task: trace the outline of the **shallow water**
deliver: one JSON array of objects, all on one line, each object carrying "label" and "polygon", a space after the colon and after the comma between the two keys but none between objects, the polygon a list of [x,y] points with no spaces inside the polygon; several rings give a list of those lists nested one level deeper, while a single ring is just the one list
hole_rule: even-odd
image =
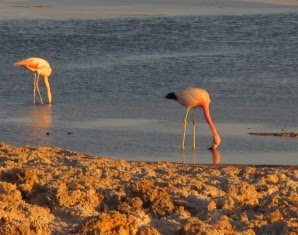
[{"label": "shallow water", "polygon": [[[198,115],[198,129],[197,133],[198,149],[194,154],[191,150],[191,127],[189,127],[187,139],[187,150],[184,157],[179,150],[182,128],[182,120],[186,109],[173,101],[164,99],[165,94],[190,86],[205,87],[212,96],[211,113],[221,136],[222,142],[219,151],[222,163],[279,164],[298,164],[298,139],[252,136],[247,132],[297,131],[298,115],[298,34],[297,30],[298,14],[275,14],[273,15],[223,16],[128,18],[93,20],[9,20],[0,22],[0,110],[0,140],[19,145],[25,144],[58,146],[95,155],[109,155],[117,158],[152,161],[162,160],[211,163],[215,160],[211,151],[207,150],[211,143],[212,137],[200,111]],[[54,101],[53,105],[32,105],[32,97],[33,75],[24,69],[13,67],[14,61],[31,56],[39,56],[45,58],[52,64],[53,72],[51,80]],[[41,81],[42,93],[46,99],[45,93]]]}]

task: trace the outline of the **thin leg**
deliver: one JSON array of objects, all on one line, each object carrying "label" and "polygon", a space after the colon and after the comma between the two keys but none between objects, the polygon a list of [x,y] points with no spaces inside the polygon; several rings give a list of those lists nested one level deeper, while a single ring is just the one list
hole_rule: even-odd
[{"label": "thin leg", "polygon": [[195,122],[196,116],[196,111],[195,113],[196,109],[194,107],[193,116],[193,149],[196,149],[196,126]]},{"label": "thin leg", "polygon": [[39,88],[38,84],[39,80],[39,74],[37,74],[36,88],[38,92],[41,102],[42,105],[43,103],[43,102]]},{"label": "thin leg", "polygon": [[184,119],[183,121],[184,127],[183,131],[183,135],[181,147],[182,150],[185,149],[185,137],[186,131],[187,121],[188,115],[190,108],[187,108],[186,114]]},{"label": "thin leg", "polygon": [[33,100],[33,104],[35,104],[35,100],[36,86],[36,73],[34,73],[34,85],[33,89],[34,87],[33,92],[33,96],[34,96]]}]

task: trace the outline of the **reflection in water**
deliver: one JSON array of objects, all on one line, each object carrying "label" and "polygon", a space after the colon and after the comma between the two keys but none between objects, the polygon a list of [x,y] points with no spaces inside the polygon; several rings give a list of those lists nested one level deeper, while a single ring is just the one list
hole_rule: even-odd
[{"label": "reflection in water", "polygon": [[211,149],[211,150],[213,157],[213,163],[216,164],[220,164],[221,160],[221,156],[219,150],[217,149]]},{"label": "reflection in water", "polygon": [[[217,149],[211,149],[211,151],[213,159],[213,164],[220,164],[221,160],[221,156],[219,150]],[[198,157],[197,152],[196,150],[192,150],[192,162],[193,164],[198,163],[197,161]],[[185,150],[181,150],[181,155],[183,164],[184,163],[186,163],[186,157]]]},{"label": "reflection in water", "polygon": [[186,163],[186,161],[185,158],[186,160],[185,154],[185,150],[183,149],[181,149],[181,153],[182,163]]},{"label": "reflection in water", "polygon": [[31,121],[29,122],[27,127],[25,129],[25,134],[36,137],[40,139],[44,137],[45,133],[48,133],[52,125],[52,106],[50,105],[43,105],[35,106],[36,105],[32,106],[27,115],[28,115]]}]

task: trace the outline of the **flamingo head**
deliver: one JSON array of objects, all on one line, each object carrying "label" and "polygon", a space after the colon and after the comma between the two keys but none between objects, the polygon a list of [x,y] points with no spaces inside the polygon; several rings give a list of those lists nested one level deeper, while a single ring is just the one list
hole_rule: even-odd
[{"label": "flamingo head", "polygon": [[170,99],[177,100],[177,97],[175,93],[173,92],[169,93],[165,96],[165,98]]},{"label": "flamingo head", "polygon": [[213,141],[212,146],[210,149],[215,150],[213,149],[217,149],[218,145],[219,146],[221,142],[221,140],[219,136],[216,136]]}]

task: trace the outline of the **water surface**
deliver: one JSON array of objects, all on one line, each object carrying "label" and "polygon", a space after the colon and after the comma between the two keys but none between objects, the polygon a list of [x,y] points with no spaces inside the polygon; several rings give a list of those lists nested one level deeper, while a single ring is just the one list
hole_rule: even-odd
[{"label": "water surface", "polygon": [[[212,154],[207,148],[211,145],[212,136],[200,110],[198,114],[198,151],[193,154],[191,150],[192,134],[189,127],[187,139],[187,150],[184,157],[179,150],[182,131],[182,120],[186,110],[174,101],[163,99],[168,92],[177,91],[188,86],[204,87],[211,93],[211,112],[222,139],[222,144],[219,149],[222,163],[281,164],[297,164],[298,139],[252,136],[247,132],[282,131],[297,131],[298,115],[298,65],[298,34],[297,30],[298,14],[291,13],[266,15],[125,18],[88,20],[8,20],[0,21],[0,116],[0,139],[9,143],[19,145],[27,144],[57,146],[96,155],[109,155],[117,158],[152,161],[161,160],[180,161],[210,163],[214,161]],[[32,105],[33,76],[31,72],[13,66],[14,61],[31,56],[39,56],[47,59],[53,67],[53,73],[50,79],[53,92],[53,105]],[[42,94],[46,94],[41,80]]]}]

